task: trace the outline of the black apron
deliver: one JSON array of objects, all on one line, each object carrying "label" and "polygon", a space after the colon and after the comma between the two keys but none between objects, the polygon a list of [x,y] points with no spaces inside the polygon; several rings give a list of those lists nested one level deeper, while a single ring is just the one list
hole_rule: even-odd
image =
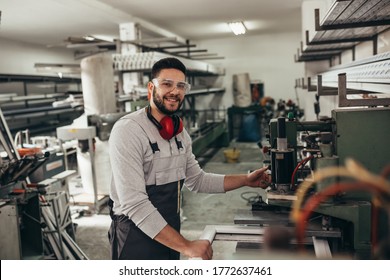
[{"label": "black apron", "polygon": [[[113,260],[176,260],[180,259],[180,253],[167,247],[151,238],[141,230],[125,215],[114,215],[112,210],[113,202],[110,198],[109,202],[110,214],[112,221],[108,234],[109,239],[111,246],[111,256]],[[147,185],[146,190],[151,202],[171,227],[180,233],[180,193],[185,179],[161,185]],[[157,143],[150,143],[154,154],[159,151]],[[175,139],[178,150],[184,150],[179,140]],[[179,157],[185,157],[185,152],[180,152]],[[160,159],[165,162],[170,159]]]}]

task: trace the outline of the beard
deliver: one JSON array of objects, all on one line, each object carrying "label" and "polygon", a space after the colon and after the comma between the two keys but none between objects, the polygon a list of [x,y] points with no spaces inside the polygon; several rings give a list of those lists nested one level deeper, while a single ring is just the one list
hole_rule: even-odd
[{"label": "beard", "polygon": [[177,109],[170,109],[165,106],[163,98],[157,95],[156,89],[154,87],[153,92],[153,101],[159,111],[166,115],[168,115],[170,116],[174,114],[178,111],[179,111],[184,101],[184,99],[180,101],[178,106]]}]

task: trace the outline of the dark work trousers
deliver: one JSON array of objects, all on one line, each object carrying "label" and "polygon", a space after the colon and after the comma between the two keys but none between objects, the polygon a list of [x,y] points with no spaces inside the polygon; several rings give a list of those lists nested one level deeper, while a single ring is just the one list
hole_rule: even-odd
[{"label": "dark work trousers", "polygon": [[[114,215],[112,211],[112,202],[111,198],[109,203],[110,209],[110,214],[112,221],[108,235],[111,246],[111,256],[113,260],[129,260],[133,259],[142,260],[176,260],[180,259],[180,254],[176,251],[169,248],[156,241],[148,236],[141,230],[125,215]],[[147,192],[152,203],[158,210],[171,227],[180,232],[180,192],[184,179],[179,182],[173,182],[168,184],[156,186],[156,185],[146,187]]]}]

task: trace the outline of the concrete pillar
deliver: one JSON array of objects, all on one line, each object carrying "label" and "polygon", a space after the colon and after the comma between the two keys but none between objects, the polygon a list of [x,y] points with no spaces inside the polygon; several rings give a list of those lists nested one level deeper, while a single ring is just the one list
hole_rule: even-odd
[{"label": "concrete pillar", "polygon": [[[89,115],[100,115],[118,112],[117,111],[114,83],[114,75],[112,55],[108,53],[104,53],[84,58],[81,62],[81,74],[85,115],[82,117],[86,120]],[[95,138],[94,148],[90,147],[89,153],[82,153],[78,152],[77,156],[78,164],[84,191],[91,194],[95,193],[94,189],[98,190],[96,195],[109,195],[109,188],[111,172],[111,167],[108,154],[108,141],[101,141],[97,136]],[[93,187],[96,183],[96,188]]]},{"label": "concrete pillar", "polygon": [[[120,25],[120,31],[119,33],[121,41],[127,41],[139,39],[138,33],[138,29],[135,23],[124,23]],[[139,73],[122,73],[122,86],[124,94],[132,94],[134,86],[139,86]],[[121,46],[120,53],[123,55],[130,55],[138,53],[137,47],[131,44],[122,43]]]},{"label": "concrete pillar", "polygon": [[81,68],[81,75],[85,115],[96,115],[112,113],[116,113],[116,99],[114,89],[114,76],[112,55],[108,53],[105,53],[83,58],[80,64]]}]

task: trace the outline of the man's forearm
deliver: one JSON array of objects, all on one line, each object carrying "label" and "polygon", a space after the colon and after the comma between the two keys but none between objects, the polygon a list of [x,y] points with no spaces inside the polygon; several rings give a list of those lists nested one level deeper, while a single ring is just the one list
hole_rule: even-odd
[{"label": "man's forearm", "polygon": [[190,241],[186,239],[178,232],[170,226],[166,225],[155,237],[154,239],[164,245],[188,257],[194,258],[211,259],[212,257],[212,248],[210,242],[207,240],[200,240]]},{"label": "man's forearm", "polygon": [[170,226],[166,225],[155,237],[154,239],[160,243],[161,243],[166,246],[183,254],[185,254],[189,241],[184,238],[183,236]]},{"label": "man's forearm", "polygon": [[244,174],[230,175],[226,175],[224,179],[224,188],[226,192],[229,191],[245,186],[255,187],[266,188],[271,179],[270,176],[265,173],[265,172],[268,168],[269,167],[265,167],[258,169],[251,172],[252,173]]},{"label": "man's forearm", "polygon": [[236,175],[226,175],[224,179],[224,186],[225,192],[229,191],[242,187],[242,186],[246,185],[246,181],[247,175],[245,174],[240,174]]}]

